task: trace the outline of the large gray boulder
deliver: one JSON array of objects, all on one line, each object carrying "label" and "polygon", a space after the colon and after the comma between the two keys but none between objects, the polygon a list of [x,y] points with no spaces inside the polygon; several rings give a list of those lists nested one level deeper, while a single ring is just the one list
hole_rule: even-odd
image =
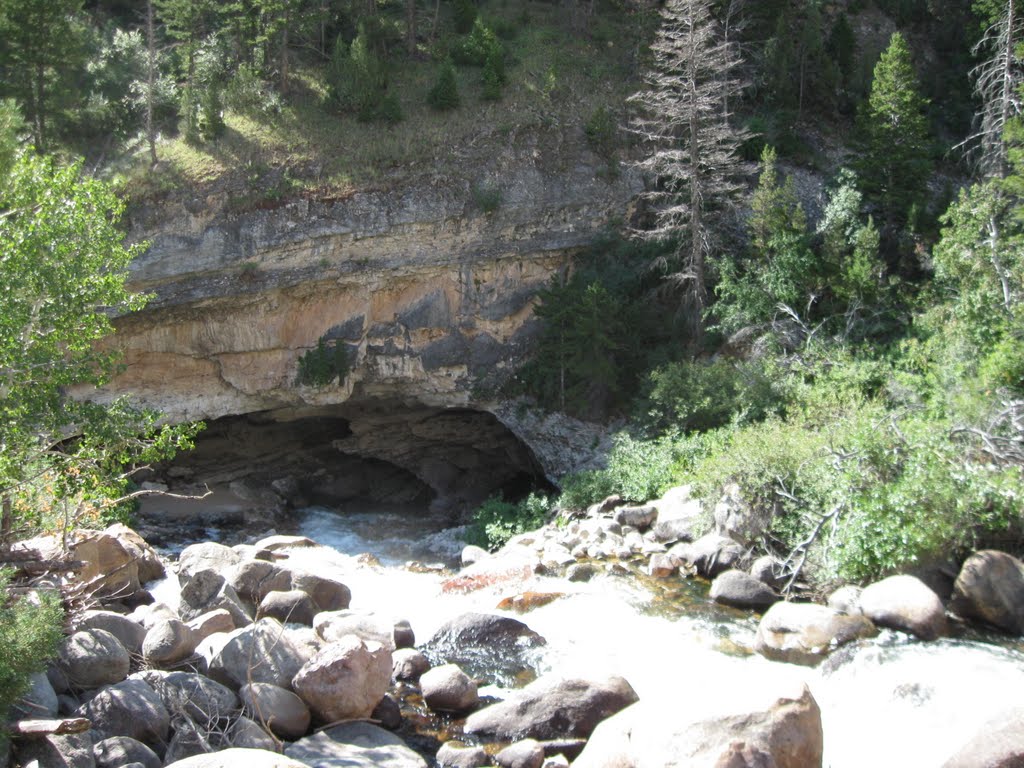
[{"label": "large gray boulder", "polygon": [[266,618],[230,634],[226,642],[210,659],[209,670],[210,677],[234,689],[251,682],[263,682],[290,689],[292,680],[308,658],[303,650],[294,643],[281,623],[273,619]]},{"label": "large gray boulder", "polygon": [[75,630],[101,629],[112,633],[130,654],[141,654],[142,645],[146,635],[146,628],[139,623],[123,615],[109,611],[101,610],[91,610],[85,612],[75,626]]},{"label": "large gray boulder", "polygon": [[1018,708],[1009,711],[986,723],[977,734],[962,746],[955,755],[944,764],[942,768],[1021,768],[1024,764],[1024,708]]},{"label": "large gray boulder", "polygon": [[953,612],[965,618],[981,621],[1007,632],[1018,635],[1024,634],[1024,563],[1009,554],[995,550],[983,550],[973,554],[965,561],[955,582],[953,598],[950,607]]},{"label": "large gray boulder", "polygon": [[430,669],[430,663],[419,650],[412,648],[397,649],[393,654],[393,675],[396,680],[405,681],[416,680],[425,672]]},{"label": "large gray boulder", "polygon": [[215,542],[202,542],[185,547],[180,554],[178,561],[178,578],[180,586],[183,590],[197,573],[207,570],[226,575],[241,562],[241,557],[229,547]]},{"label": "large gray boulder", "polygon": [[710,579],[729,569],[740,568],[746,555],[746,550],[741,544],[729,538],[710,532],[691,543],[676,544],[668,551],[685,565],[695,569],[699,575]]},{"label": "large gray boulder", "polygon": [[754,649],[769,659],[809,666],[816,665],[838,646],[859,639],[873,636],[878,632],[871,621],[862,615],[842,615],[827,607],[815,604],[779,602],[772,606],[762,617],[755,639]]},{"label": "large gray boulder", "polygon": [[637,694],[625,679],[614,676],[600,680],[588,680],[576,678],[542,677],[520,690],[514,692],[505,700],[475,712],[467,718],[464,729],[466,733],[483,735],[506,741],[527,738],[546,740],[570,737],[588,737],[599,722],[637,701]]},{"label": "large gray boulder", "polygon": [[283,688],[265,683],[254,683],[242,687],[239,692],[245,714],[258,722],[264,723],[273,734],[285,740],[295,740],[306,734],[310,726],[311,716],[309,709],[297,695]]},{"label": "large gray boulder", "polygon": [[217,746],[221,748],[238,748],[261,749],[276,751],[278,747],[278,741],[262,726],[247,716],[241,715],[233,719],[223,736],[216,740]]},{"label": "large gray boulder", "polygon": [[374,641],[365,642],[356,636],[350,635],[324,647],[295,674],[292,684],[294,690],[320,720],[327,723],[349,719],[368,718],[387,691],[391,680],[392,660],[389,649]]},{"label": "large gray boulder", "polygon": [[138,740],[123,736],[102,739],[93,746],[93,753],[97,768],[121,768],[131,763],[140,763],[146,768],[162,768],[163,762],[153,750]]},{"label": "large gray boulder", "polygon": [[499,751],[495,756],[495,764],[501,768],[541,768],[544,762],[545,754],[543,746],[534,739],[526,739],[514,743]]},{"label": "large gray boulder", "polygon": [[240,597],[254,604],[258,604],[269,592],[288,590],[292,588],[290,571],[266,560],[245,560],[232,567],[226,574],[226,580]]},{"label": "large gray boulder", "polygon": [[63,639],[58,648],[58,667],[72,686],[84,689],[94,688],[119,682],[125,679],[129,673],[130,659],[128,652],[113,634],[103,629],[85,629],[77,632]]},{"label": "large gray boulder", "polygon": [[456,663],[471,676],[510,686],[514,685],[518,674],[523,670],[536,667],[535,650],[546,643],[543,637],[518,620],[494,614],[465,613],[447,622],[420,648],[432,664]]},{"label": "large gray boulder", "polygon": [[459,713],[468,711],[477,705],[479,698],[476,683],[471,679],[455,664],[447,664],[432,668],[420,676],[420,687],[423,699],[427,706],[433,710]]},{"label": "large gray boulder", "polygon": [[147,632],[142,648],[142,656],[149,666],[160,667],[171,666],[191,656],[194,652],[198,642],[189,627],[178,619],[166,619],[153,625]]},{"label": "large gray boulder", "polygon": [[50,681],[44,671],[30,675],[28,690],[15,704],[10,714],[11,720],[24,719],[42,719],[53,718],[57,716],[59,705],[58,697]]},{"label": "large gray boulder", "polygon": [[93,741],[89,732],[60,736],[51,736],[40,738],[20,740],[16,745],[15,753],[16,765],[29,766],[34,764],[42,768],[95,768],[96,764],[93,752]]},{"label": "large gray boulder", "polygon": [[652,502],[658,512],[657,518],[648,535],[655,541],[667,544],[678,542],[691,542],[696,538],[695,534],[699,527],[702,514],[702,506],[700,501],[691,497],[691,486],[677,486],[666,492],[663,497]]},{"label": "large gray boulder", "polygon": [[160,744],[166,740],[170,725],[170,715],[158,694],[142,679],[130,679],[103,689],[80,707],[77,714],[90,720],[94,731],[100,734],[104,739],[119,736],[127,736],[147,744]]},{"label": "large gray boulder", "polygon": [[313,619],[312,625],[318,635],[326,642],[333,642],[349,635],[354,635],[366,641],[376,642],[394,651],[394,622],[373,612],[346,610],[319,612]]},{"label": "large gray boulder", "polygon": [[924,640],[934,640],[948,631],[944,607],[936,594],[918,578],[910,575],[894,575],[870,585],[863,590],[860,597],[860,607],[864,614],[877,625],[911,633]]},{"label": "large gray boulder", "polygon": [[659,703],[634,705],[599,724],[582,753],[573,763],[573,768],[621,768],[637,766],[674,766],[728,768],[820,768],[822,764],[823,736],[819,707],[803,683],[793,683],[790,688],[770,692],[741,686],[708,706],[688,708],[684,711]]},{"label": "large gray boulder", "polygon": [[156,692],[167,711],[175,716],[184,715],[197,722],[206,723],[213,723],[229,717],[239,709],[239,699],[231,689],[207,677],[194,673],[179,671],[169,672],[154,670],[146,670],[132,676],[144,681]]},{"label": "large gray boulder", "polygon": [[191,621],[211,611],[222,609],[229,612],[235,625],[241,627],[252,623],[252,617],[240,598],[222,574],[210,569],[195,572],[182,588],[180,593],[181,601],[179,608],[180,617],[185,621]]},{"label": "large gray boulder", "polygon": [[299,570],[291,570],[291,588],[303,591],[310,596],[319,611],[332,611],[348,609],[351,601],[351,590],[343,583],[331,578]]},{"label": "large gray boulder", "polygon": [[467,746],[457,742],[449,741],[442,745],[435,756],[438,768],[483,768],[490,764],[490,759],[484,749],[478,746]]},{"label": "large gray boulder", "polygon": [[309,768],[309,764],[266,750],[258,749],[232,748],[226,750],[194,756],[168,764],[166,768],[238,768],[242,767],[247,768]]},{"label": "large gray boulder", "polygon": [[334,727],[299,740],[286,748],[285,755],[308,766],[356,768],[427,768],[427,763],[397,736],[388,731],[368,723],[348,723]]},{"label": "large gray boulder", "polygon": [[260,603],[257,612],[257,616],[274,618],[283,623],[292,623],[312,626],[316,609],[314,602],[306,593],[300,590],[288,590],[284,591],[272,591],[265,596]]},{"label": "large gray boulder", "polygon": [[763,611],[781,599],[779,595],[768,585],[754,577],[742,571],[736,570],[728,570],[716,577],[711,585],[710,596],[715,602],[742,609],[750,609]]}]

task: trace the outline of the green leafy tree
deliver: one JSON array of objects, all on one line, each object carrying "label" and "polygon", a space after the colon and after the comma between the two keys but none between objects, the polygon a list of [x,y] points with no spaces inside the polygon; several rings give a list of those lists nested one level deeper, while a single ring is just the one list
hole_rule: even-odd
[{"label": "green leafy tree", "polygon": [[929,130],[925,114],[926,101],[920,94],[908,47],[901,34],[895,32],[875,68],[871,92],[859,116],[863,151],[857,167],[867,202],[875,206],[886,229],[893,235],[910,220],[912,208],[921,203],[926,182],[931,170],[929,155]]},{"label": "green leafy tree", "polygon": [[111,316],[140,309],[146,299],[125,289],[126,268],[140,247],[126,247],[116,225],[123,206],[104,183],[81,175],[80,166],[59,167],[52,161],[27,152],[19,156],[0,195],[0,314],[0,536],[9,537],[16,527],[40,527],[59,517],[65,524],[83,516],[102,517],[123,493],[133,465],[168,457],[177,448],[188,445],[194,428],[157,427],[154,414],[134,411],[123,399],[104,405],[70,396],[70,391],[85,396],[111,379],[117,370],[118,356],[100,341],[112,331]]}]

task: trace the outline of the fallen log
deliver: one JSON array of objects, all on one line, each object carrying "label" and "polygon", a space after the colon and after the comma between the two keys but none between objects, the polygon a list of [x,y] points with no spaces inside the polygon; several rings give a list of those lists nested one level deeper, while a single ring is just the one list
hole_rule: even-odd
[{"label": "fallen log", "polygon": [[15,721],[7,726],[9,732],[13,737],[28,738],[40,738],[53,735],[64,735],[82,733],[88,731],[92,725],[90,720],[86,718],[69,718],[67,719],[35,719]]}]

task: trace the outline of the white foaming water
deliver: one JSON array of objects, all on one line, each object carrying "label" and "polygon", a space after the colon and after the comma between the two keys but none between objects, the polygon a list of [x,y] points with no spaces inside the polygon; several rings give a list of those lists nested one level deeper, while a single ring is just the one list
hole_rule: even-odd
[{"label": "white foaming water", "polygon": [[[467,611],[494,612],[502,599],[527,590],[563,594],[557,599],[524,615],[513,614],[547,639],[540,665],[543,672],[582,676],[623,675],[643,699],[657,701],[681,717],[711,717],[739,691],[789,691],[793,682],[807,682],[822,711],[825,739],[825,766],[832,768],[892,767],[938,768],[990,718],[1016,705],[1024,685],[1024,653],[987,644],[955,640],[921,643],[891,632],[853,649],[841,649],[818,670],[771,662],[743,651],[752,645],[756,619],[718,607],[703,598],[669,616],[652,613],[655,597],[633,577],[600,574],[586,584],[535,576],[527,581],[490,586],[469,593],[445,592],[442,587],[451,574],[407,569],[406,560],[448,560],[462,545],[452,535],[436,533],[438,521],[404,512],[341,514],[320,508],[306,510],[299,532],[323,544],[325,548],[291,550],[291,566],[337,577],[351,587],[352,608],[409,620],[420,643],[429,638],[442,623]],[[377,562],[358,556],[371,553]]]}]

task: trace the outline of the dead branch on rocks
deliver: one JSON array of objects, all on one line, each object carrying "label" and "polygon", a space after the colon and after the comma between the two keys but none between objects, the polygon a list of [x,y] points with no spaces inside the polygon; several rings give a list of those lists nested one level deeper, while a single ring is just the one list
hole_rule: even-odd
[{"label": "dead branch on rocks", "polygon": [[6,728],[11,735],[17,738],[40,738],[55,735],[65,735],[83,733],[89,730],[93,726],[88,718],[70,718],[68,719],[33,719],[16,721],[7,725]]}]

